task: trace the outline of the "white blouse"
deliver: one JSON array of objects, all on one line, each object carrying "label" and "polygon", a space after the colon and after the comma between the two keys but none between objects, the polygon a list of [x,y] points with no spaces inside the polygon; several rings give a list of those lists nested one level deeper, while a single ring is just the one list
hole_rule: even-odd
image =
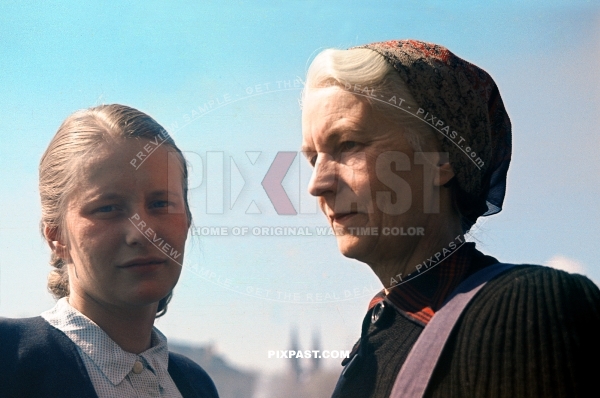
[{"label": "white blouse", "polygon": [[51,325],[60,330],[74,342],[85,365],[96,392],[99,398],[130,397],[156,397],[183,398],[168,372],[168,350],[166,337],[157,329],[153,327],[151,339],[151,348],[139,354],[130,353],[123,350],[95,323],[70,305],[66,298],[61,298],[53,308],[40,315]]}]

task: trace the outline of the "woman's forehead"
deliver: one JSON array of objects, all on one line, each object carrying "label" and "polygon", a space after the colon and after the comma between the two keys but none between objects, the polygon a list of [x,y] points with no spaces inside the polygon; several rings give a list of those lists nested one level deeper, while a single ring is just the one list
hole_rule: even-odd
[{"label": "woman's forehead", "polygon": [[363,111],[370,108],[366,100],[363,98],[337,86],[331,86],[320,88],[309,88],[306,92],[303,101],[303,115],[312,113],[315,110],[321,110],[322,112],[343,111]]},{"label": "woman's forehead", "polygon": [[303,130],[304,134],[316,135],[343,130],[352,129],[359,130],[365,128],[370,122],[372,110],[369,104],[360,98],[343,90],[336,88],[325,88],[323,89],[314,89],[306,95],[303,105],[303,112],[302,116]]}]

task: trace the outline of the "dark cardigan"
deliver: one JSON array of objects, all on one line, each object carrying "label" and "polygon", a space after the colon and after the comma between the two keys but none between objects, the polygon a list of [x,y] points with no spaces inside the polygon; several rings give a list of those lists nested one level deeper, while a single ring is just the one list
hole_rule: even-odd
[{"label": "dark cardigan", "polygon": [[[545,267],[525,265],[516,267],[489,282],[477,295],[463,313],[447,343],[424,396],[437,398],[502,397],[509,398],[532,397],[581,397],[596,396],[590,391],[598,391],[596,378],[599,370],[600,346],[600,291],[588,278]],[[358,357],[347,365],[334,393],[334,398],[388,398],[397,374],[424,326],[399,311],[388,307],[376,325],[371,324],[371,310],[367,313],[363,325]]]},{"label": "dark cardigan", "polygon": [[[98,398],[75,344],[63,333],[38,316],[38,317],[19,319],[0,319],[0,398],[49,397]],[[184,398],[194,397],[219,398],[216,389],[211,379],[202,368],[189,359],[179,354],[169,353],[168,371],[180,392]]]}]

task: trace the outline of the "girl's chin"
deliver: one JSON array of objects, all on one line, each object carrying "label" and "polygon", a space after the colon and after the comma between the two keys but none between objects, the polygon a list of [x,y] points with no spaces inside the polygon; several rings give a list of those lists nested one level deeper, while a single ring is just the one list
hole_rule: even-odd
[{"label": "girl's chin", "polygon": [[135,294],[131,295],[123,300],[129,302],[133,305],[138,306],[143,306],[155,304],[158,304],[160,300],[168,296],[172,289],[168,289],[164,287],[147,287],[138,290]]}]

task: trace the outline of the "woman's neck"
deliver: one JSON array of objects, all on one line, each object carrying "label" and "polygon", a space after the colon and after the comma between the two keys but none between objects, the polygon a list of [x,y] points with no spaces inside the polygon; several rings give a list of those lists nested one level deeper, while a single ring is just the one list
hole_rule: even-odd
[{"label": "woman's neck", "polygon": [[437,264],[441,259],[455,250],[465,242],[459,218],[453,218],[431,217],[424,229],[432,232],[407,244],[399,243],[398,252],[386,253],[385,257],[379,258],[369,264],[378,277],[385,288],[389,288],[410,278],[414,277],[415,273],[420,274],[431,266]]},{"label": "woman's neck", "polygon": [[156,311],[158,303],[144,307],[126,308],[118,307],[96,301],[95,299],[87,295],[82,295],[72,292],[68,299],[71,306],[93,321],[114,341],[126,352],[138,354],[150,348],[151,344],[152,329],[156,315]]}]

